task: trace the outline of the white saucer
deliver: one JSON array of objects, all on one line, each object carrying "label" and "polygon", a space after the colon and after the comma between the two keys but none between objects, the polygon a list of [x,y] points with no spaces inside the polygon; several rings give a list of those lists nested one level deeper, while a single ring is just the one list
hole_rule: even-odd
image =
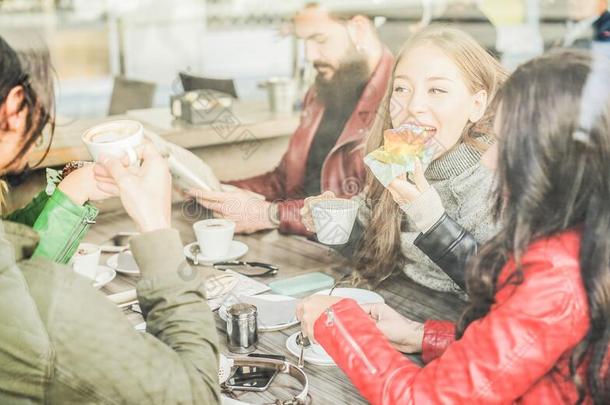
[{"label": "white saucer", "polygon": [[[295,314],[295,316],[291,321],[286,323],[269,325],[270,324],[262,324],[259,319],[257,326],[258,331],[264,332],[268,332],[277,331],[289,328],[296,325],[300,323]],[[227,318],[227,307],[233,304],[231,302],[230,305],[222,304],[218,310],[218,314],[221,319],[226,322]],[[293,298],[290,297],[272,294],[262,294],[254,296],[261,299],[268,299],[273,300],[273,298]]]},{"label": "white saucer", "polygon": [[[211,266],[215,263],[225,261],[234,260],[240,258],[248,252],[248,246],[244,243],[239,241],[233,240],[230,247],[229,252],[223,257],[217,258],[213,258],[207,257],[200,253],[198,255],[198,262],[202,265]],[[197,244],[197,242],[192,242],[184,247],[184,253],[186,257],[192,261],[194,258],[190,250],[192,246]]]},{"label": "white saucer", "polygon": [[[384,303],[384,298],[377,293],[369,290],[354,288],[337,288],[332,292],[332,296],[337,297],[354,299],[358,304],[369,304]],[[318,292],[313,295],[328,295],[331,289],[327,289]]]},{"label": "white saucer", "polygon": [[116,276],[116,271],[111,268],[101,265],[99,265],[93,285],[94,288],[99,289],[101,288],[113,280]]},{"label": "white saucer", "polygon": [[108,266],[120,273],[132,275],[137,275],[141,274],[139,268],[133,269],[127,269],[119,268],[118,265],[118,257],[120,253],[118,253],[108,258],[107,263]]},{"label": "white saucer", "polygon": [[[336,288],[331,295],[335,297],[348,298],[353,299],[360,304],[365,304],[384,303],[383,297],[376,293],[368,290],[355,288]],[[333,360],[324,350],[319,344],[313,344],[305,348],[303,357],[305,361],[312,364],[325,366],[336,365]],[[289,337],[286,342],[286,348],[294,355],[299,357],[301,347],[295,342],[299,331]],[[328,296],[330,289],[326,289],[318,292],[314,295],[324,295]]]},{"label": "white saucer", "polygon": [[[310,347],[305,347],[303,355],[304,362],[322,366],[334,366],[336,365],[334,361],[325,351],[320,345],[312,343]],[[296,342],[297,337],[300,332],[297,332],[286,339],[286,347],[290,353],[298,358],[300,355],[301,347]]]}]

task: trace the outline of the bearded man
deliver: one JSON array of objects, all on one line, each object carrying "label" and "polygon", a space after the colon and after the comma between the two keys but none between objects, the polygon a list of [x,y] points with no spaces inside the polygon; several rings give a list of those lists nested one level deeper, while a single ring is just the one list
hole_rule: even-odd
[{"label": "bearded man", "polygon": [[[247,233],[276,228],[282,233],[307,234],[300,215],[304,198],[330,191],[339,197],[348,198],[359,193],[364,185],[365,169],[363,162],[363,141],[372,123],[392,72],[393,56],[379,39],[373,23],[361,14],[348,18],[336,17],[319,5],[309,4],[294,16],[293,25],[295,35],[304,41],[307,60],[312,63],[317,72],[316,80],[305,96],[304,105],[299,126],[291,138],[288,148],[278,166],[270,172],[251,178],[227,182],[240,189],[229,192],[213,192],[194,190],[188,192],[202,205],[212,210],[218,215],[236,222],[236,232]],[[264,200],[253,197],[253,192],[263,195]]]}]

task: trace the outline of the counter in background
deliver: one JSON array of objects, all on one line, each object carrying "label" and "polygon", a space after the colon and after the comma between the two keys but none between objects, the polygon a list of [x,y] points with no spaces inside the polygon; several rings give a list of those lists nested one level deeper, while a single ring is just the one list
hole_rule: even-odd
[{"label": "counter in background", "polygon": [[[157,134],[168,141],[191,150],[206,160],[221,179],[236,178],[247,176],[267,170],[277,163],[286,147],[288,140],[298,125],[299,113],[285,114],[274,114],[268,110],[266,103],[252,103],[236,102],[231,110],[225,109],[219,110],[216,119],[208,125],[195,126],[174,120],[168,108],[157,108],[129,111],[125,114],[101,118],[70,121],[64,118],[59,118],[56,127],[53,142],[48,155],[39,167],[48,167],[61,166],[73,160],[89,160],[90,156],[81,140],[81,135],[86,129],[103,122],[118,119],[134,119],[141,122],[146,130]],[[40,149],[33,152],[30,163],[34,164],[41,158],[44,150]],[[237,161],[241,164],[231,165],[230,170],[226,166],[227,161]]]}]

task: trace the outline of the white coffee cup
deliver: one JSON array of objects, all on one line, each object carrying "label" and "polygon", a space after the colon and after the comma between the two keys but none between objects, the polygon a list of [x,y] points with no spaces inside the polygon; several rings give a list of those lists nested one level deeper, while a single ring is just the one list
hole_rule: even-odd
[{"label": "white coffee cup", "polygon": [[358,212],[359,206],[357,202],[346,199],[333,199],[315,202],[312,206],[311,211],[317,238],[319,242],[329,245],[338,245],[347,243],[353,227]]},{"label": "white coffee cup", "polygon": [[92,280],[95,280],[99,263],[101,251],[100,247],[94,244],[88,243],[81,243],[78,248],[72,259],[73,270],[77,273]]},{"label": "white coffee cup", "polygon": [[205,257],[211,259],[220,259],[226,256],[230,249],[234,234],[236,224],[232,221],[224,219],[206,219],[195,223],[193,227],[201,253]]},{"label": "white coffee cup", "polygon": [[111,156],[121,158],[127,153],[131,166],[136,165],[138,158],[135,148],[142,143],[144,135],[143,125],[138,122],[133,120],[116,120],[97,125],[85,131],[82,136],[82,140],[86,146],[94,160],[98,161],[100,155]]}]

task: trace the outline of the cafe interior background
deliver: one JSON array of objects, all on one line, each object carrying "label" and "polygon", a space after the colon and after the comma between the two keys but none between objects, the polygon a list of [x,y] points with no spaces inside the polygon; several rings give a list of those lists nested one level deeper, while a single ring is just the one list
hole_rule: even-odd
[{"label": "cafe interior background", "polygon": [[[296,0],[0,0],[0,33],[16,48],[30,52],[48,52],[56,71],[56,124],[53,150],[40,167],[60,166],[71,157],[87,158],[79,140],[84,129],[113,115],[140,119],[148,129],[181,146],[188,148],[208,163],[220,180],[250,176],[271,169],[279,160],[298,121],[300,101],[316,74],[306,60],[303,43],[290,35],[288,25],[293,13],[308,2]],[[372,17],[383,42],[395,53],[418,25],[429,21],[451,24],[467,31],[511,68],[554,44],[561,43],[575,14],[585,12],[587,1],[551,0],[328,0],[319,2],[339,14],[350,15],[358,13]],[[207,78],[232,80],[237,97],[227,112],[200,124],[171,116],[171,99],[184,94],[179,72]],[[31,197],[44,181],[44,170],[38,169],[12,181],[22,190],[10,204],[17,206]],[[269,85],[269,79],[277,81],[290,80],[295,89],[288,102],[281,98],[271,107],[269,97],[275,87]],[[105,203],[101,210],[112,208],[112,203]]]}]

